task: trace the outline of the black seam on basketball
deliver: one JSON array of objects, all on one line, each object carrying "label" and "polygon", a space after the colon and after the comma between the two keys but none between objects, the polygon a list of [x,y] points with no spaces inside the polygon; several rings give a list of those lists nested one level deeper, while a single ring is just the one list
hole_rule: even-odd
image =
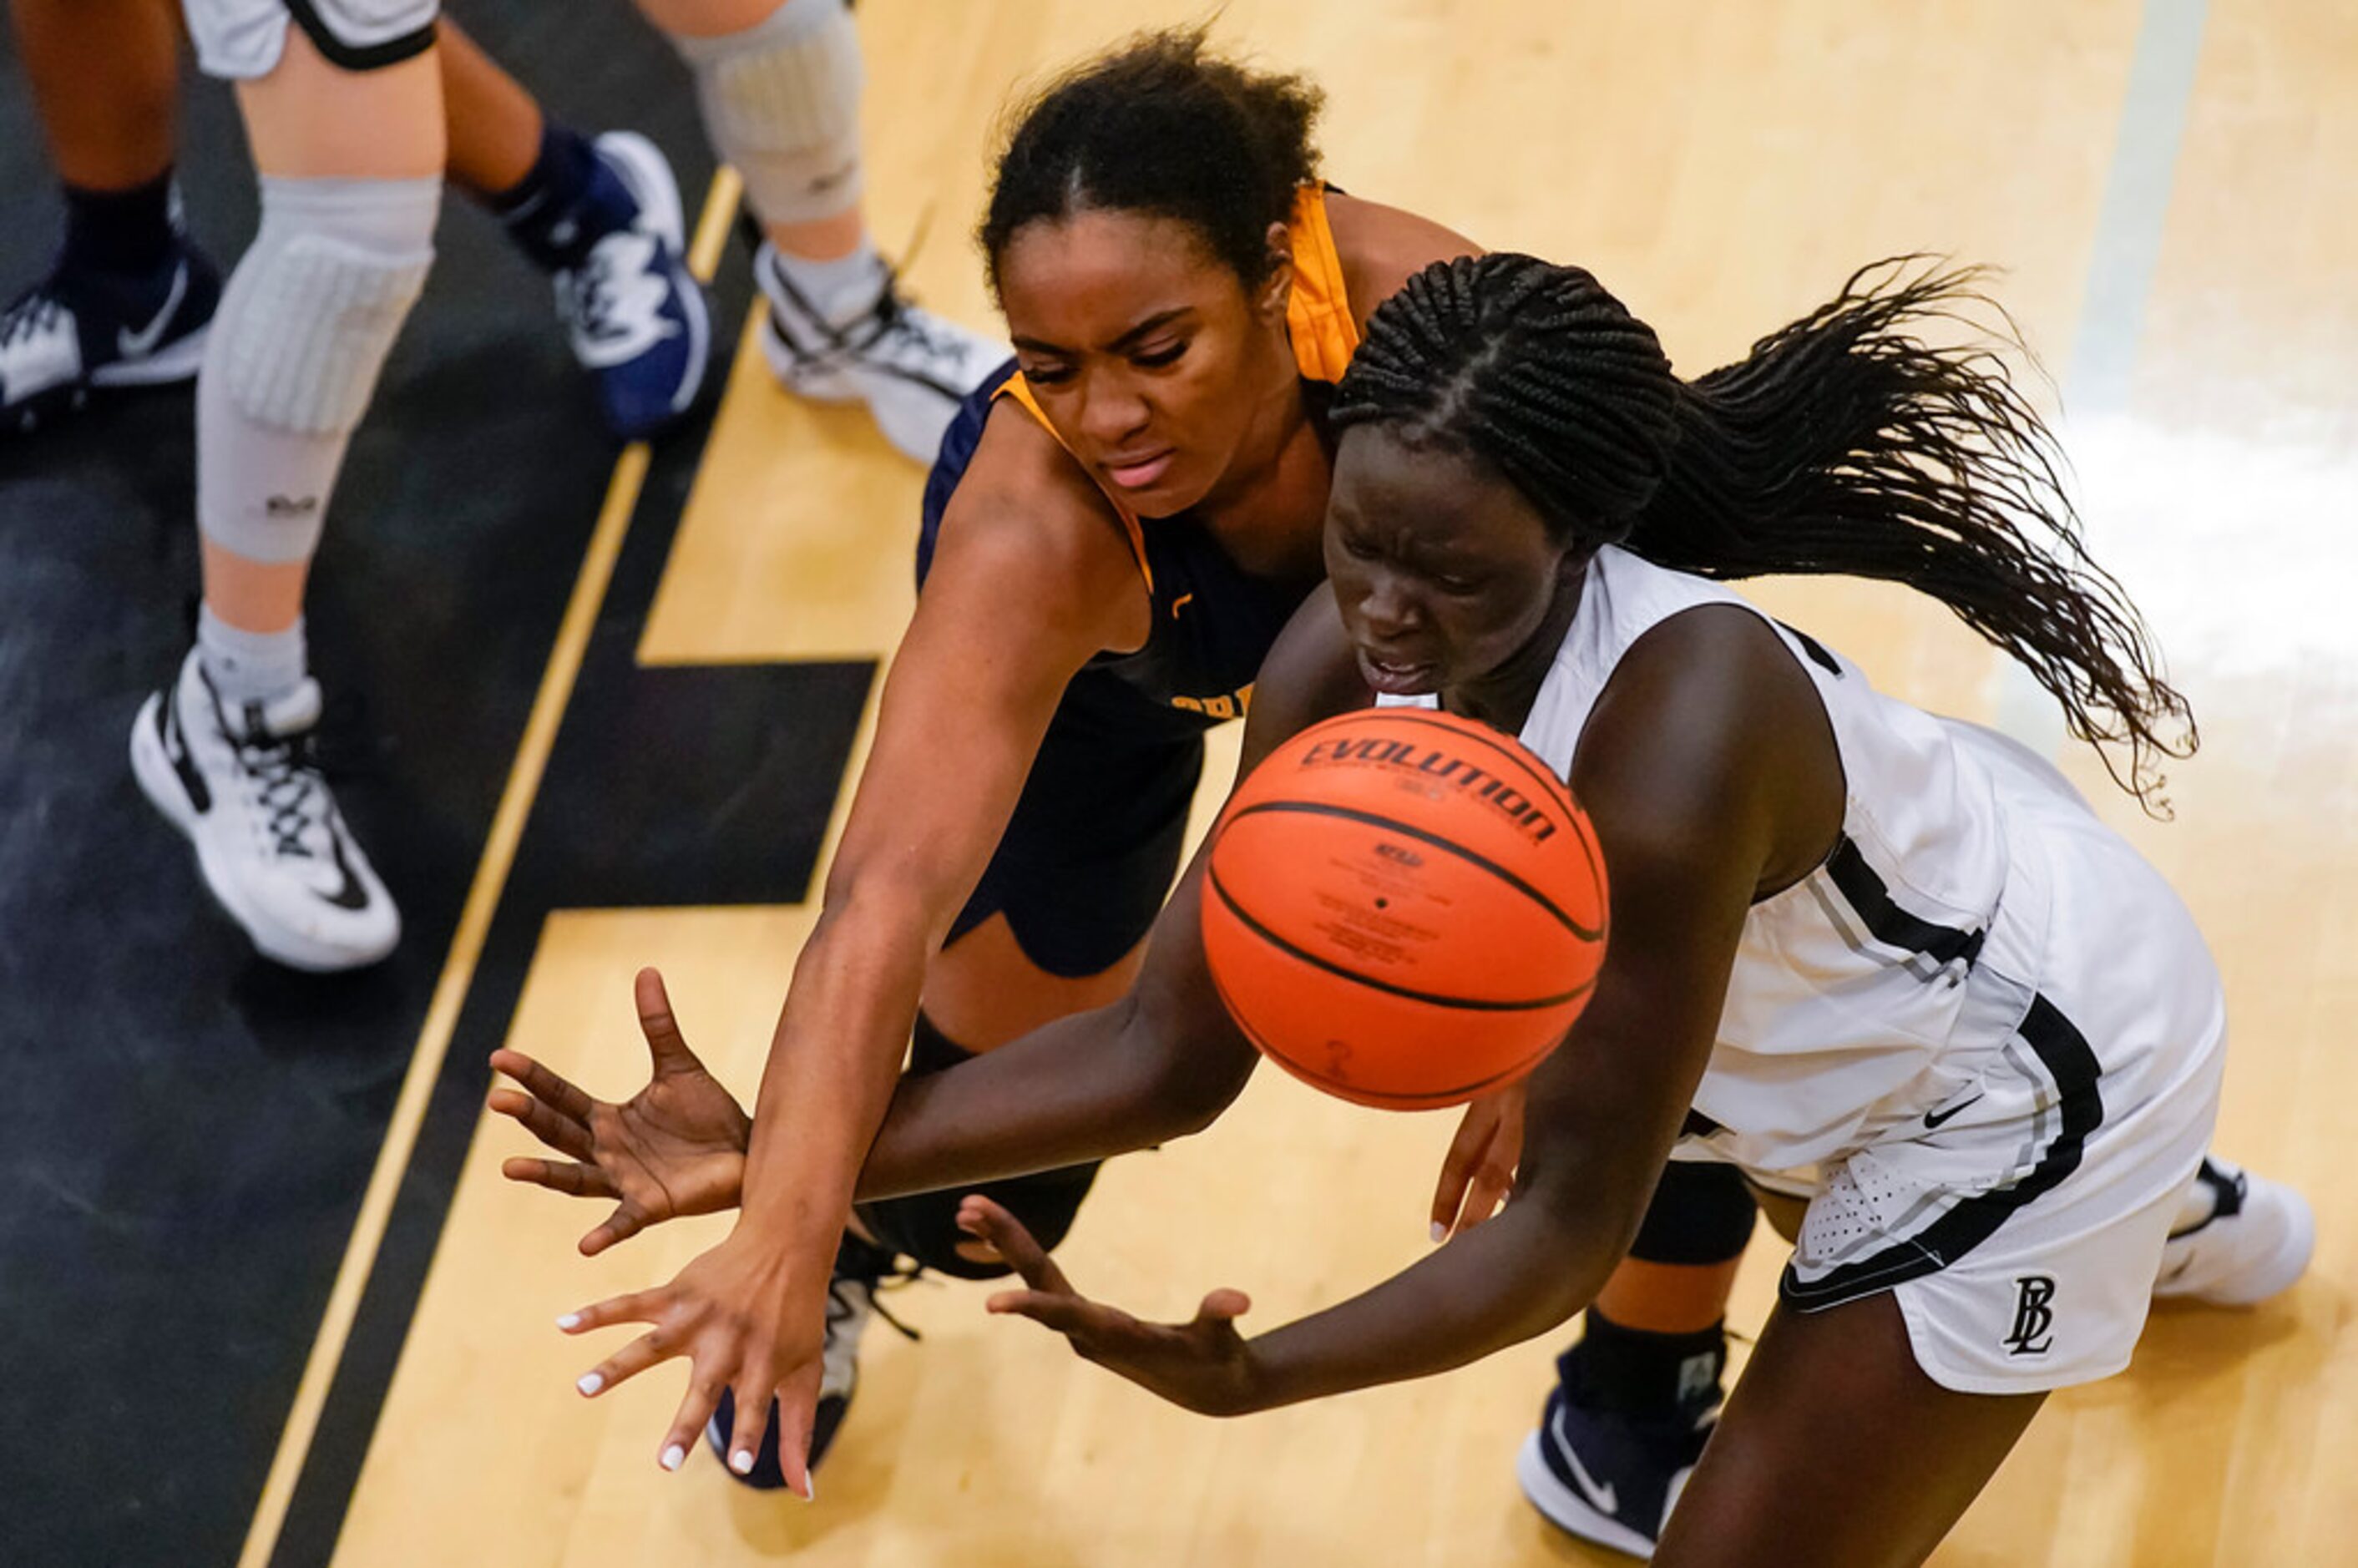
[{"label": "black seam on basketball", "polygon": [[[1373,714],[1402,719],[1481,744],[1520,765],[1529,778],[1542,782],[1553,798],[1565,807],[1569,824],[1587,860],[1592,878],[1601,886],[1610,885],[1603,861],[1603,851],[1567,783],[1544,765],[1533,766],[1537,756],[1516,738],[1493,739],[1431,717],[1438,710],[1417,707],[1388,707],[1366,710],[1353,718],[1364,718]],[[1600,927],[1592,939],[1604,939],[1607,927]]]},{"label": "black seam on basketball", "polygon": [[1560,907],[1543,892],[1509,869],[1451,840],[1397,819],[1354,808],[1307,801],[1281,800],[1257,803],[1242,807],[1229,818],[1228,826],[1254,815],[1275,812],[1337,817],[1400,833],[1449,853],[1493,875],[1540,905],[1573,935],[1585,942],[1597,942],[1605,935],[1602,927],[1589,927]]},{"label": "black seam on basketball", "polygon": [[1374,714],[1389,719],[1398,719],[1443,731],[1455,739],[1482,745],[1518,765],[1529,778],[1540,783],[1547,795],[1570,811],[1577,811],[1567,784],[1545,765],[1533,765],[1539,761],[1520,741],[1498,732],[1497,738],[1432,717],[1436,710],[1421,708],[1389,707],[1365,710],[1350,717],[1362,719]]},{"label": "black seam on basketball", "polygon": [[1414,1095],[1386,1093],[1340,1082],[1319,1073],[1266,1040],[1244,1020],[1228,990],[1216,972],[1212,976],[1216,990],[1238,1029],[1256,1050],[1306,1083],[1344,1098],[1380,1102],[1375,1108],[1407,1109],[1444,1108],[1446,1104],[1475,1098],[1491,1088],[1522,1076],[1562,1044],[1562,1037],[1552,1037],[1527,1056],[1482,1079],[1467,1085],[1440,1088]]},{"label": "black seam on basketball", "polygon": [[1221,882],[1216,867],[1207,866],[1207,880],[1221,903],[1255,935],[1280,951],[1326,972],[1375,990],[1404,999],[1452,1009],[1493,1012],[1530,1012],[1563,1005],[1587,993],[1593,988],[1594,979],[1561,994],[1530,1000],[1498,1001],[1450,996],[1412,989],[1354,971],[1301,947],[1264,925],[1240,905]]}]

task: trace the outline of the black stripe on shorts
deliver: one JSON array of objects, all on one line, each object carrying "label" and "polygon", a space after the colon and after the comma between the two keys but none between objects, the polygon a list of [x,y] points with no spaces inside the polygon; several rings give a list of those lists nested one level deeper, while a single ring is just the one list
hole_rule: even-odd
[{"label": "black stripe on shorts", "polygon": [[1986,930],[1962,931],[1922,919],[1899,907],[1854,841],[1846,834],[1840,837],[1826,864],[1829,874],[1837,889],[1878,943],[1926,955],[1941,967],[1961,959],[1969,968],[1974,963],[1985,941]]},{"label": "black stripe on shorts", "polygon": [[1814,1281],[1801,1281],[1790,1261],[1780,1281],[1779,1294],[1786,1303],[1802,1311],[1824,1310],[1950,1267],[1995,1233],[2007,1218],[2061,1184],[2080,1167],[2089,1136],[2102,1124],[2104,1115],[2099,1083],[2103,1071],[2091,1047],[2076,1027],[2042,996],[2036,996],[2017,1033],[2029,1046],[2057,1087],[2061,1126],[2028,1173],[2014,1184],[1967,1197],[1917,1234],[1898,1241],[1872,1257],[1838,1267]]},{"label": "black stripe on shorts", "polygon": [[290,16],[325,59],[342,70],[357,72],[384,68],[424,53],[437,39],[437,23],[431,20],[415,31],[373,44],[354,45],[342,39],[311,0],[284,0]]}]

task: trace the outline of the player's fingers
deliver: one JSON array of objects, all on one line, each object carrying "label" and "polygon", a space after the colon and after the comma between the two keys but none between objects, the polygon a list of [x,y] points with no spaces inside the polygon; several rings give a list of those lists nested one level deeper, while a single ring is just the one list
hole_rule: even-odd
[{"label": "player's fingers", "polygon": [[508,1180],[542,1186],[569,1195],[587,1197],[611,1197],[616,1195],[603,1173],[593,1165],[515,1156],[502,1162],[502,1174]]},{"label": "player's fingers", "polygon": [[645,1212],[633,1200],[622,1198],[606,1220],[584,1235],[577,1247],[583,1257],[594,1257],[614,1245],[636,1234],[646,1227]]},{"label": "player's fingers", "polygon": [[659,1288],[606,1299],[558,1317],[557,1327],[569,1334],[579,1334],[619,1324],[659,1322],[670,1303],[668,1288]]},{"label": "player's fingers", "polygon": [[664,1470],[676,1472],[680,1468],[718,1406],[721,1381],[705,1375],[700,1368],[692,1371],[687,1390],[676,1411],[658,1454],[658,1464]]},{"label": "player's fingers", "polygon": [[660,1333],[651,1332],[636,1337],[618,1352],[576,1381],[582,1395],[593,1397],[680,1353],[667,1346]]},{"label": "player's fingers", "polygon": [[1103,1325],[1093,1304],[1066,1293],[1052,1293],[1034,1291],[1012,1291],[995,1293],[986,1301],[986,1311],[998,1315],[1022,1315],[1061,1334],[1086,1337],[1098,1332]]},{"label": "player's fingers", "polygon": [[1198,1308],[1197,1322],[1216,1321],[1220,1322],[1231,1321],[1250,1311],[1250,1299],[1245,1292],[1232,1288],[1220,1288],[1208,1292]]},{"label": "player's fingers", "polygon": [[726,1436],[726,1463],[730,1470],[741,1476],[752,1474],[774,1416],[773,1390],[751,1378],[741,1378],[732,1387],[732,1429]]},{"label": "player's fingers", "polygon": [[502,1088],[494,1090],[487,1098],[487,1108],[518,1122],[546,1146],[583,1162],[594,1159],[595,1145],[587,1125],[563,1115],[547,1103],[514,1089]]},{"label": "player's fingers", "polygon": [[692,1063],[695,1059],[680,1031],[659,971],[652,967],[641,969],[635,978],[634,995],[640,1023],[658,1071],[681,1058]]},{"label": "player's fingers", "polygon": [[815,1501],[815,1480],[808,1461],[823,1367],[817,1359],[801,1368],[777,1390],[771,1418],[775,1423],[781,1471],[789,1489],[806,1502]]},{"label": "player's fingers", "polygon": [[968,1194],[962,1201],[957,1218],[959,1228],[989,1243],[1033,1291],[1071,1294],[1074,1289],[1058,1266],[1051,1260],[1025,1227],[1001,1205],[979,1194]]},{"label": "player's fingers", "polygon": [[1470,1189],[1466,1205],[1459,1218],[1457,1228],[1462,1231],[1490,1219],[1511,1193],[1515,1173],[1511,1166],[1502,1166],[1494,1161],[1486,1164],[1477,1174]]},{"label": "player's fingers", "polygon": [[491,1054],[490,1063],[494,1069],[521,1084],[529,1094],[576,1121],[586,1122],[595,1103],[593,1098],[557,1073],[523,1053],[503,1047]]},{"label": "player's fingers", "polygon": [[1492,1124],[1486,1108],[1478,1103],[1468,1107],[1443,1162],[1437,1181],[1431,1216],[1433,1238],[1436,1243],[1445,1238],[1460,1211],[1469,1184],[1488,1145]]}]

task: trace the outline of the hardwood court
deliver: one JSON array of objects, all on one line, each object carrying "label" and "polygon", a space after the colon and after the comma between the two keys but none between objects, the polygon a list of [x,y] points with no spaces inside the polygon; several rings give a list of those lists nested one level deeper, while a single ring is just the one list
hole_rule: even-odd
[{"label": "hardwood court", "polygon": [[[1435,215],[1484,242],[1588,265],[1698,373],[1826,297],[1858,262],[1919,249],[2005,266],[1996,288],[2073,395],[2070,424],[2095,547],[2137,595],[2202,720],[2203,752],[2174,772],[2175,822],[2145,822],[2081,749],[2068,765],[2190,900],[2225,968],[2236,1029],[2219,1147],[2308,1192],[2322,1230],[2314,1274],[2288,1298],[2252,1313],[2159,1312],[2127,1376],[2055,1399],[1936,1562],[2071,1567],[2358,1563],[2357,1176],[2346,1163],[2358,1076],[2346,1046],[2358,973],[2358,646],[2341,571],[2358,515],[2358,363],[2357,21],[2314,0],[1852,6],[1823,0],[1669,0],[1654,5],[1238,0],[1217,31],[1325,84],[1327,171],[1343,187]],[[736,1488],[706,1454],[667,1476],[654,1454],[681,1382],[670,1368],[587,1403],[570,1383],[602,1351],[556,1334],[557,1313],[668,1275],[716,1235],[715,1221],[676,1227],[585,1264],[570,1246],[595,1214],[497,1177],[523,1134],[487,1117],[471,1146],[336,1543],[341,1564],[963,1564],[1607,1563],[1554,1535],[1517,1497],[1510,1460],[1542,1397],[1555,1345],[1536,1342],[1452,1377],[1226,1424],[1192,1418],[1076,1361],[1051,1335],[980,1314],[984,1287],[927,1281],[890,1299],[924,1343],[871,1330],[859,1402],[810,1507]],[[1063,1257],[1083,1289],[1144,1314],[1183,1314],[1208,1286],[1246,1287],[1267,1325],[1371,1283],[1424,1247],[1424,1198],[1453,1119],[1360,1112],[1268,1073],[1209,1134],[1109,1168]],[[919,474],[895,460],[860,416],[794,405],[742,354],[635,646],[647,667],[882,658],[907,614]],[[974,322],[991,319],[968,233],[983,188],[982,134],[1012,84],[1141,26],[1201,9],[1138,0],[866,0],[872,212],[888,246],[925,233],[910,276],[927,301]],[[641,963],[664,968],[692,1043],[749,1099],[792,959],[814,910],[801,905],[568,909],[547,918],[506,1038],[604,1093],[641,1081],[628,979]],[[1925,600],[1857,584],[1768,584],[1762,600],[1864,663],[1884,687],[1936,708],[2037,731],[1994,654]],[[2159,194],[2121,190],[2120,160],[2183,124]],[[1758,1325],[1781,1255],[1763,1227],[1734,1320]],[[2191,16],[2191,86],[2155,108],[2170,26]],[[2128,336],[2089,334],[2126,297]],[[268,1499],[249,1557],[276,1540]]]}]

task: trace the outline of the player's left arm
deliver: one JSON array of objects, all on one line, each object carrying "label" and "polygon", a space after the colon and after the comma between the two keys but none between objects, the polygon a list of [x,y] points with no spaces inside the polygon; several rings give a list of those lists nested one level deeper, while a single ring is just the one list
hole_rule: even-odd
[{"label": "player's left arm", "polygon": [[[1757,617],[1733,611],[1688,615],[1658,630],[1627,657],[1589,724],[1572,782],[1595,826],[1610,873],[1611,935],[1595,996],[1567,1039],[1531,1078],[1522,1168],[1507,1211],[1360,1296],[1248,1341],[1232,1327],[1242,1296],[1215,1292],[1189,1325],[1152,1325],[1081,1297],[1059,1278],[993,1301],[1068,1334],[1079,1352],[1194,1410],[1231,1415],[1453,1368],[1555,1327],[1590,1302],[1632,1241],[1709,1057],[1747,911],[1760,884],[1824,821],[1826,802],[1800,796],[1795,779],[1823,779],[1821,757],[1795,757],[1796,747],[1832,746],[1807,680]],[[1022,1265],[1023,1239],[985,1206],[969,1205],[972,1227]]]}]

